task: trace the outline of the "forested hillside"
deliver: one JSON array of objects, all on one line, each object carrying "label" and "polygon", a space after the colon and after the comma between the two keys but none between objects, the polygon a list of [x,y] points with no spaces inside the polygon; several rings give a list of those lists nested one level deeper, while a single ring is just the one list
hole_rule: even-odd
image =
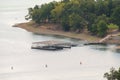
[{"label": "forested hillside", "polygon": [[54,1],[46,4],[39,5],[35,5],[33,8],[29,8],[28,11],[28,15],[25,16],[25,17],[28,21],[29,19],[33,21],[38,24],[43,23],[58,23],[62,25],[62,29],[65,31],[70,31],[81,32],[85,29],[86,29],[93,35],[99,36],[100,37],[104,37],[107,33],[109,28],[111,28],[108,26],[117,26],[119,31],[120,29],[120,0],[62,0],[58,2]]}]

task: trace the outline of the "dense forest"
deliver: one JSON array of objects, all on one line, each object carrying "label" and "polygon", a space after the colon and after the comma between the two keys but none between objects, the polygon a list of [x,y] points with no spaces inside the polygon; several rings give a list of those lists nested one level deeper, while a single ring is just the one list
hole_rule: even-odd
[{"label": "dense forest", "polygon": [[104,37],[108,32],[108,28],[109,29],[112,27],[116,27],[119,31],[120,29],[120,0],[62,0],[58,2],[55,1],[48,3],[40,5],[36,5],[32,8],[29,8],[28,11],[28,15],[27,15],[24,17],[28,20],[31,20],[38,24],[43,23],[58,23],[62,25],[62,29],[65,31],[70,31],[81,32],[86,29],[91,35],[95,35],[100,37]]}]

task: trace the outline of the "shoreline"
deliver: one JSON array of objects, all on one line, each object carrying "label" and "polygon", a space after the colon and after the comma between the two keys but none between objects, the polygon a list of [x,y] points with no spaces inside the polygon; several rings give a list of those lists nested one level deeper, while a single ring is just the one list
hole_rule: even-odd
[{"label": "shoreline", "polygon": [[15,27],[21,28],[29,32],[36,33],[34,34],[48,35],[62,36],[76,39],[85,40],[89,42],[97,42],[103,38],[101,38],[89,35],[86,33],[79,33],[71,32],[67,32],[60,30],[55,30],[57,29],[54,30],[49,27],[53,26],[51,27],[55,26],[59,26],[55,24],[45,24],[39,25],[39,26],[31,22],[26,22],[22,23],[19,23],[12,26]]}]

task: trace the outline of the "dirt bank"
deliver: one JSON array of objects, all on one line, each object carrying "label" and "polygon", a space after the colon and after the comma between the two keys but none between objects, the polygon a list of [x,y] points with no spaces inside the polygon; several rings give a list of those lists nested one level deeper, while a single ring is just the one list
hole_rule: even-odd
[{"label": "dirt bank", "polygon": [[15,24],[14,27],[18,27],[26,30],[30,32],[40,34],[55,35],[68,37],[78,39],[86,40],[90,42],[96,42],[100,40],[102,38],[100,38],[93,36],[92,36],[87,33],[82,33],[68,32],[63,31],[60,29],[60,25],[58,24],[44,24],[38,25],[32,22],[25,22],[27,23],[23,23]]}]

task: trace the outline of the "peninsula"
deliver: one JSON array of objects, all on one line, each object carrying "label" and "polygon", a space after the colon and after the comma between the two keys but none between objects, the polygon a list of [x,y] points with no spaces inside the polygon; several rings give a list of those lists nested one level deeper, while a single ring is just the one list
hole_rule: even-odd
[{"label": "peninsula", "polygon": [[112,0],[63,0],[58,2],[54,1],[49,3],[47,3],[40,5],[36,5],[32,8],[30,8],[28,9],[28,13],[25,17],[25,19],[30,21],[31,22],[22,23],[14,25],[14,26],[22,28],[30,32],[32,32],[38,34],[56,35],[68,37],[73,38],[86,40],[90,42],[110,43],[120,44],[120,22],[120,16],[118,16],[120,12],[120,7],[119,5],[120,1]]}]

